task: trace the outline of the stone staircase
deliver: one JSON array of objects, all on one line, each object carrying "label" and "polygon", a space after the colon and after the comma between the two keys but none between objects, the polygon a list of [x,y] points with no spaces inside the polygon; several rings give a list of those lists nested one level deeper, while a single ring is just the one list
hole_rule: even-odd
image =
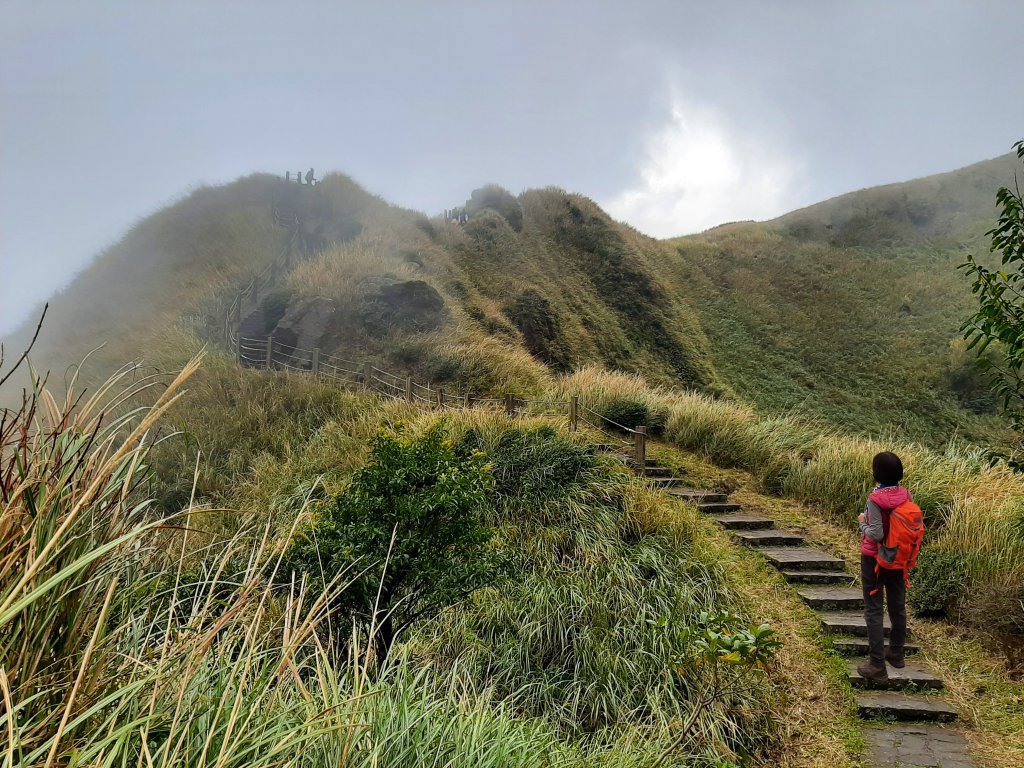
[{"label": "stone staircase", "polygon": [[[806,542],[801,534],[777,528],[773,519],[760,514],[744,512],[741,505],[730,502],[726,494],[689,488],[668,469],[649,459],[642,472],[650,484],[674,497],[697,505],[701,512],[729,531],[736,542],[756,550],[786,578],[804,602],[818,614],[824,632],[829,635],[834,648],[847,658],[847,678],[855,690],[859,716],[866,721],[864,736],[869,752],[867,765],[877,768],[972,768],[975,764],[969,757],[966,742],[961,733],[934,725],[956,721],[958,713],[949,702],[934,692],[943,689],[943,681],[911,657],[902,671],[889,667],[889,680],[882,684],[866,680],[857,673],[856,666],[867,658],[867,631],[862,593],[857,578],[846,571],[846,562]],[[909,641],[905,652],[912,657],[921,649]],[[886,637],[891,626],[886,615],[884,624]]]}]

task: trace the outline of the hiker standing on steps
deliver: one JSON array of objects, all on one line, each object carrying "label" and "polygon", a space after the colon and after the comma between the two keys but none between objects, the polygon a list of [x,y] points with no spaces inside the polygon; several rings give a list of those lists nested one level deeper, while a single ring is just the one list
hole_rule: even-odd
[{"label": "hiker standing on steps", "polygon": [[306,174],[305,178],[307,185],[314,185],[314,171],[312,167],[310,167]]},{"label": "hiker standing on steps", "polygon": [[[879,566],[886,553],[879,557],[880,550],[892,543],[889,538],[895,510],[900,507],[920,510],[914,505],[906,488],[900,485],[904,472],[901,460],[893,452],[882,452],[875,456],[872,463],[873,477],[877,485],[868,497],[864,511],[859,516],[859,527],[862,535],[861,552],[861,572],[870,660],[857,666],[858,673],[868,680],[883,681],[888,678],[886,663],[898,669],[904,668],[904,647],[907,633],[906,612],[906,570]],[[891,623],[890,647],[885,650],[883,620],[883,593]]]}]

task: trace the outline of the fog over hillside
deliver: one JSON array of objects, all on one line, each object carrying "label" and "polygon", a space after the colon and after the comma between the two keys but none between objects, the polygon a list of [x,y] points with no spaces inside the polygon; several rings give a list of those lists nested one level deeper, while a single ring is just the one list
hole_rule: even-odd
[{"label": "fog over hillside", "polygon": [[461,2],[338,5],[320,0],[274,5],[229,3],[131,4],[109,0],[73,5],[13,0],[0,7],[0,269],[0,333],[5,333],[141,217],[205,184],[220,184],[253,172],[342,171],[392,202],[433,214],[464,200],[471,190],[493,180],[515,192],[552,184],[585,194],[645,234],[665,237],[703,230],[726,221],[769,218],[850,190],[946,171],[1005,151],[1024,125],[1024,102],[1003,98],[1019,47],[1012,2],[933,2],[770,5],[748,1],[715,8],[699,2],[477,4]]}]

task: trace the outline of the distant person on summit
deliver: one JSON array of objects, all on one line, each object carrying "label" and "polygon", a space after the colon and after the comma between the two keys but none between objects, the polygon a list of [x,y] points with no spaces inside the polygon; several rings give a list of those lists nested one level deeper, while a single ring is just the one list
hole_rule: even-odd
[{"label": "distant person on summit", "polygon": [[314,171],[312,167],[306,172],[305,180],[308,185],[314,185]]},{"label": "distant person on summit", "polygon": [[[923,522],[921,510],[912,500],[909,491],[900,484],[905,472],[900,458],[892,452],[881,452],[874,456],[871,468],[876,486],[869,495],[863,512],[858,517],[861,536],[861,575],[869,649],[869,660],[857,666],[857,672],[866,680],[883,681],[888,679],[887,663],[898,670],[904,668],[904,647],[907,635],[906,590],[909,569],[915,566],[923,535]],[[891,624],[889,648],[885,650],[883,607],[883,593]]]}]

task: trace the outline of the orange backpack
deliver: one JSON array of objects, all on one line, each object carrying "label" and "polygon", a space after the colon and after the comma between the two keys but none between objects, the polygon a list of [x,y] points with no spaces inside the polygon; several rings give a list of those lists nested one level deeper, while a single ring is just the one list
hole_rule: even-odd
[{"label": "orange backpack", "polygon": [[880,542],[876,558],[877,564],[876,569],[903,570],[906,579],[908,571],[916,566],[917,557],[921,547],[924,531],[923,514],[920,508],[912,501],[906,501],[890,511],[888,516],[889,520],[888,531],[884,540]]}]

